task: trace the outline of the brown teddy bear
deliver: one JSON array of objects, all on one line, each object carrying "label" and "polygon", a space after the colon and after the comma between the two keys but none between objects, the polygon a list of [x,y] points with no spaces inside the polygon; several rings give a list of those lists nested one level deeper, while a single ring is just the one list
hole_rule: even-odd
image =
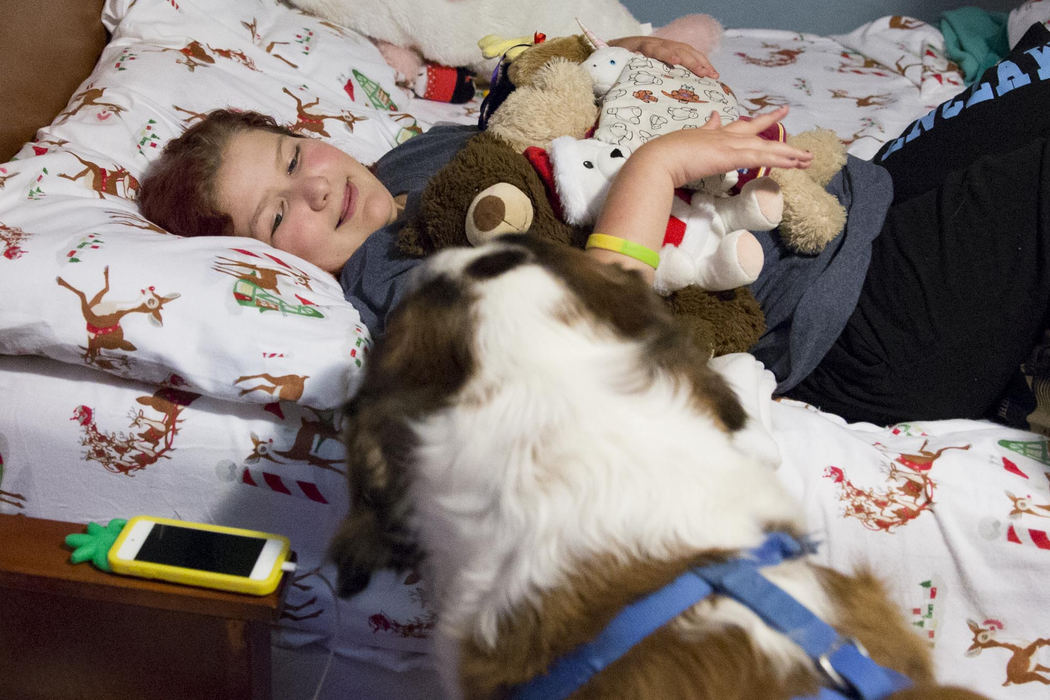
[{"label": "brown teddy bear", "polygon": [[[598,107],[594,98],[594,80],[583,63],[593,50],[592,44],[583,34],[546,40],[516,53],[512,60],[506,57],[505,76],[514,88],[487,116],[484,127],[522,153],[531,146],[548,150],[552,139],[566,135],[581,139],[590,133],[598,119]],[[780,235],[789,249],[802,254],[818,254],[845,226],[846,213],[835,197],[825,190],[826,183],[846,164],[845,146],[832,130],[815,129],[787,137],[787,142],[814,153],[811,167],[805,170],[772,169],[768,174],[780,187],[784,202],[783,216],[779,228]],[[727,86],[723,86],[730,98],[732,94]]]},{"label": "brown teddy bear", "polygon": [[521,233],[531,230],[551,240],[582,248],[590,231],[565,223],[551,205],[545,185],[528,160],[504,142],[488,132],[482,132],[470,138],[460,152],[429,181],[421,198],[418,216],[404,225],[399,234],[398,247],[403,253],[413,256],[427,255],[449,246],[479,244],[502,233]]},{"label": "brown teddy bear", "polygon": [[[460,152],[429,181],[422,195],[417,216],[406,223],[399,234],[398,247],[403,253],[414,256],[426,255],[448,246],[478,244],[503,233],[526,232],[583,249],[590,229],[568,225],[558,216],[543,180],[526,157],[518,153],[504,141],[485,131],[471,138]],[[749,350],[764,330],[764,315],[750,291],[744,287],[725,292],[711,293],[691,285],[664,298],[673,312],[689,329],[697,344],[714,356]]]}]

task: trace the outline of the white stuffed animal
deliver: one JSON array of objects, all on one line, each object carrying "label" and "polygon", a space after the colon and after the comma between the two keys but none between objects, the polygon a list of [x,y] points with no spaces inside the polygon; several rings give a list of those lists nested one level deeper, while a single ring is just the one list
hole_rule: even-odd
[{"label": "white stuffed animal", "polygon": [[497,59],[483,59],[477,42],[487,35],[514,37],[542,32],[549,36],[564,36],[578,33],[577,17],[582,17],[604,37],[619,37],[651,33],[651,26],[640,22],[617,0],[542,0],[527,2],[484,2],[480,0],[289,0],[291,4],[305,11],[353,29],[371,38],[408,51],[415,51],[428,61],[454,67],[468,67],[487,78]]},{"label": "white stuffed animal", "polygon": [[423,97],[426,90],[415,82],[434,66],[472,69],[480,78],[488,79],[499,58],[484,58],[479,48],[479,40],[490,35],[506,37],[532,36],[538,32],[551,36],[566,36],[578,33],[577,17],[582,18],[603,37],[620,37],[650,34],[687,43],[707,54],[718,48],[723,29],[715,19],[705,14],[690,14],[676,19],[654,31],[651,24],[638,21],[619,0],[532,0],[528,2],[497,2],[482,0],[287,0],[293,5],[305,11],[362,33],[375,41],[386,61],[396,70],[400,81]]},{"label": "white stuffed animal", "polygon": [[[682,193],[673,200],[670,219],[654,281],[656,291],[665,295],[689,285],[695,285],[710,291],[728,290],[751,283],[757,278],[763,263],[762,248],[751,231],[770,230],[778,225],[783,209],[783,201],[778,185],[768,177],[761,177],[748,182],[738,196],[720,197],[698,192]],[[595,139],[576,139],[572,137],[560,137],[552,141],[549,154],[555,186],[566,222],[575,225],[593,224],[607,196],[611,180],[630,154],[629,149]]]},{"label": "white stuffed animal", "polygon": [[[593,90],[596,97],[605,97],[619,80],[622,73],[639,54],[624,48],[618,47],[602,46],[594,51],[583,65],[593,80]],[[592,43],[596,42],[591,32],[585,30],[586,34]],[[626,90],[616,95],[625,94]]]}]

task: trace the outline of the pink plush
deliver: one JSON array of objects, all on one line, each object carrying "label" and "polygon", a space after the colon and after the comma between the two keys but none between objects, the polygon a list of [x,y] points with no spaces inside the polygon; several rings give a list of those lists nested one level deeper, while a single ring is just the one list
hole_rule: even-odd
[{"label": "pink plush", "polygon": [[665,25],[654,30],[652,35],[664,38],[679,41],[690,45],[709,56],[719,48],[724,30],[721,24],[714,18],[706,14],[689,14],[676,19]]},{"label": "pink plush", "polygon": [[424,59],[418,52],[408,47],[400,46],[381,40],[372,39],[384,59],[395,71],[398,81],[407,84],[414,80],[424,65]]},{"label": "pink plush", "polygon": [[475,89],[473,75],[469,69],[446,66],[426,60],[417,51],[381,40],[371,39],[384,59],[395,71],[397,82],[404,87],[411,90],[419,97],[437,101],[457,103],[467,102],[475,96]]}]

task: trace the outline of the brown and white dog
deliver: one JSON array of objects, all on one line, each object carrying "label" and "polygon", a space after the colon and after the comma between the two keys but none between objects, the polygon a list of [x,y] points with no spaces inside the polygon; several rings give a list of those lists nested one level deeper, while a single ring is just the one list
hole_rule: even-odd
[{"label": "brown and white dog", "polygon": [[[733,436],[748,420],[736,396],[668,315],[663,304],[637,275],[595,262],[584,253],[517,235],[471,249],[450,249],[431,258],[377,347],[360,390],[347,405],[352,510],[330,551],[340,570],[340,593],[347,596],[365,587],[373,570],[421,566],[438,619],[433,642],[448,694],[453,697],[505,697],[509,689],[545,672],[553,662],[596,635],[626,604],[670,582],[692,566],[723,560],[758,545],[774,529],[800,536],[805,532],[800,510],[769,469],[734,446]],[[716,595],[696,604],[592,678],[573,698],[777,698],[816,693],[826,678],[799,647],[735,600]],[[766,568],[763,573],[844,635],[859,640],[875,660],[912,678],[916,685],[895,698],[976,697],[966,691],[933,687],[928,651],[871,575],[844,576],[800,558]]]}]

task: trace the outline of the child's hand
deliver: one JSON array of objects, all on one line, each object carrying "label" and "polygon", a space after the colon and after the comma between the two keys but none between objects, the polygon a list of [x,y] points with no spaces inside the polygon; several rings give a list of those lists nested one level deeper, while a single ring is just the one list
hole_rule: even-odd
[{"label": "child's hand", "polygon": [[[739,120],[724,126],[716,113],[702,128],[673,131],[648,141],[632,153],[616,175],[595,225],[595,231],[639,244],[657,252],[661,247],[675,189],[703,177],[745,168],[769,167],[784,168],[808,168],[812,160],[812,154],[784,143],[762,139],[757,135],[786,116],[788,108],[782,107],[748,121]],[[614,262],[639,271],[648,282],[653,280],[653,268],[629,256],[607,250],[589,249],[589,253],[606,262]]]},{"label": "child's hand", "polygon": [[708,122],[700,129],[686,129],[668,133],[648,142],[632,155],[632,159],[647,149],[646,160],[663,164],[675,187],[683,186],[687,183],[705,176],[742,169],[763,167],[791,169],[808,168],[812,161],[812,154],[782,142],[760,138],[760,133],[783,119],[789,110],[786,106],[748,120],[738,120],[723,126],[717,112],[713,112]]},{"label": "child's hand", "polygon": [[716,79],[720,76],[705,54],[692,46],[685,43],[653,36],[630,36],[608,41],[609,45],[625,48],[671,65],[680,65],[690,70],[698,76]]}]

